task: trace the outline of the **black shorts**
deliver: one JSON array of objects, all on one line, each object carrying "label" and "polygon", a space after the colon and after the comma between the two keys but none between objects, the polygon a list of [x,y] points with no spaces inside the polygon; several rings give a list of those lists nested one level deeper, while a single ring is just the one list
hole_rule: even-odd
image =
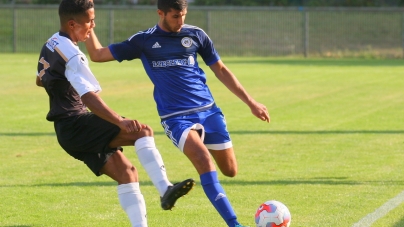
[{"label": "black shorts", "polygon": [[58,120],[54,122],[54,126],[58,141],[61,146],[68,154],[77,159],[84,162],[91,170],[95,175],[99,176],[101,175],[100,170],[108,160],[108,158],[118,150],[124,151],[121,147],[111,148],[107,145],[121,132],[119,127],[109,122],[104,120],[92,113],[87,113],[80,115]]}]

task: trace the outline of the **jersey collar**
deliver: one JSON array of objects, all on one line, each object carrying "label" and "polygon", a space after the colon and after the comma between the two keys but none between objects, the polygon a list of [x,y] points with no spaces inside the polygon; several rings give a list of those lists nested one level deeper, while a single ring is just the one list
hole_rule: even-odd
[{"label": "jersey collar", "polygon": [[61,31],[59,31],[59,35],[67,38],[71,40],[70,36],[66,33]]}]

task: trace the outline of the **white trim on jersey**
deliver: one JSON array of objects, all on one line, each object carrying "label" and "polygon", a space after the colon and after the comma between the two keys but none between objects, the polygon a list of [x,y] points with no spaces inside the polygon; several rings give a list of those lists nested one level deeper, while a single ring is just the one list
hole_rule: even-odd
[{"label": "white trim on jersey", "polygon": [[78,54],[71,58],[66,64],[66,68],[65,75],[68,80],[78,93],[81,96],[91,91],[97,93],[102,90],[100,85],[91,71],[88,65],[87,57],[83,54]]},{"label": "white trim on jersey", "polygon": [[151,34],[158,28],[155,26],[151,28],[149,28],[145,33],[144,31],[140,31],[130,37],[128,40],[129,41],[134,37],[137,35],[142,34]]},{"label": "white trim on jersey", "polygon": [[187,24],[185,24],[184,23],[183,28],[192,28],[193,29],[202,31],[206,36],[210,39],[210,38],[206,32],[202,29],[199,27]]},{"label": "white trim on jersey", "polygon": [[159,117],[162,119],[164,119],[172,116],[179,115],[184,115],[189,114],[200,111],[208,109],[214,105],[215,103],[213,102],[209,104],[204,106],[190,109],[182,111],[180,111],[165,115]]}]

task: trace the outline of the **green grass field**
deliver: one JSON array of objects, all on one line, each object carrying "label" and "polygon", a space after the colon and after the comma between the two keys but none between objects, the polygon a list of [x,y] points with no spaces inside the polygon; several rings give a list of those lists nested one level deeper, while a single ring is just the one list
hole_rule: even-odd
[{"label": "green grass field", "polygon": [[[292,215],[292,227],[324,226],[339,227],[350,227],[392,199],[396,202],[389,206],[390,210],[366,226],[404,227],[404,203],[396,196],[404,191],[404,65],[402,60],[355,60],[276,58],[223,58],[224,62],[236,75],[253,97],[267,106],[270,111],[271,123],[267,124],[253,117],[248,108],[225,88],[205,66],[209,84],[218,104],[225,113],[239,163],[239,174],[234,178],[219,177],[240,220],[245,225],[255,226],[253,216],[260,203],[274,199],[287,205]],[[0,227],[78,226],[116,227],[129,226],[129,222],[117,199],[115,183],[105,176],[97,178],[83,164],[67,155],[58,145],[53,129],[53,124],[44,120],[48,109],[48,99],[44,89],[35,86],[37,54],[2,54],[0,65],[0,101],[1,105],[0,132],[0,199]],[[164,226],[175,227],[189,226],[218,227],[226,226],[204,194],[197,174],[185,156],[176,149],[163,133],[152,97],[152,86],[139,61],[119,63],[89,63],[103,88],[101,95],[106,102],[121,115],[138,119],[154,128],[157,145],[164,158],[169,177],[174,182],[190,177],[197,181],[197,185],[188,196],[180,199],[173,211],[160,210],[158,193],[139,164],[132,147],[125,147],[125,153],[139,170],[142,192],[146,200],[150,227]]]}]

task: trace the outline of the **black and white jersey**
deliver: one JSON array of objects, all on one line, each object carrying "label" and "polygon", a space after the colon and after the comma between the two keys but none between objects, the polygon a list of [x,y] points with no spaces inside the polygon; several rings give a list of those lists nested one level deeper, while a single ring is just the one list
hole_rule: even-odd
[{"label": "black and white jersey", "polygon": [[88,112],[86,107],[81,100],[81,96],[90,91],[97,92],[101,92],[101,87],[89,68],[87,58],[80,50],[78,46],[73,43],[67,34],[58,31],[43,45],[39,58],[37,71],[37,75],[41,80],[46,91],[49,96],[50,108],[46,118],[49,121],[55,121],[59,119],[77,115]]}]

